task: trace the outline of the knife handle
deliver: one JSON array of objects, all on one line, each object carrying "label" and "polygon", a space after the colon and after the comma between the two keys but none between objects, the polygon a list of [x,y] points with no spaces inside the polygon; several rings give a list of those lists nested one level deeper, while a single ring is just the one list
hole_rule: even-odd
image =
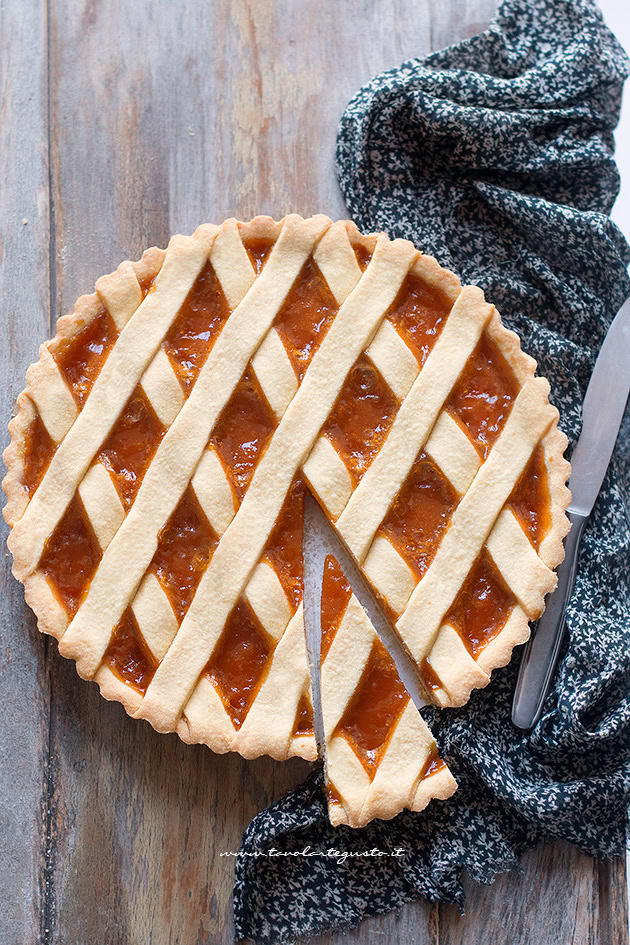
[{"label": "knife handle", "polygon": [[554,675],[564,631],[566,607],[574,587],[581,539],[588,517],[569,509],[568,514],[572,527],[565,541],[565,557],[557,572],[558,583],[551,595],[535,632],[528,642],[522,659],[515,691],[512,710],[512,721],[517,727],[527,730],[533,728],[541,716],[544,703]]}]

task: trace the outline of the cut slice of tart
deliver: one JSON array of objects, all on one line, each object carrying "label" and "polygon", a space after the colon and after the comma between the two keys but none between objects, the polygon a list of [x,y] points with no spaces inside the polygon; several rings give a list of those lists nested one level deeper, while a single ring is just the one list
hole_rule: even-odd
[{"label": "cut slice of tart", "polygon": [[439,756],[436,743],[399,677],[394,663],[350,587],[336,559],[329,555],[326,560],[322,585],[321,702],[325,742],[325,768],[329,817],[333,825],[363,826],[374,818],[390,819],[404,809],[420,811],[434,798],[445,799],[453,794],[457,785],[449,769]]},{"label": "cut slice of tart", "polygon": [[41,630],[58,638],[61,655],[75,659],[79,673],[157,729],[245,755],[315,756],[302,623],[302,496],[312,491],[385,605],[437,705],[462,705],[528,635],[528,621],[540,615],[564,551],[568,466],[562,456],[566,441],[548,398],[549,387],[478,287],[468,286],[405,240],[361,234],[351,222],[290,215],[278,223],[266,217],[201,226],[192,236],[173,236],[166,251],[153,249],[97,282],[95,294],[81,297],[30,369],[11,426],[4,484],[14,574],[22,581]]}]

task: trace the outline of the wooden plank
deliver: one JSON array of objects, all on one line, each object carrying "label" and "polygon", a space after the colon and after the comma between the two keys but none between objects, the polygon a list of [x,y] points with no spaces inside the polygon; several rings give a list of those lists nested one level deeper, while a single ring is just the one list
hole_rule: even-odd
[{"label": "wooden plank", "polygon": [[485,30],[498,7],[498,0],[451,0],[447,3],[442,0],[429,0],[430,6],[430,43],[432,51],[439,50],[449,45],[471,37]]},{"label": "wooden plank", "polygon": [[[0,122],[0,220],[3,228],[0,243],[0,294],[2,298],[3,343],[0,349],[0,394],[3,422],[2,449],[8,440],[5,423],[24,384],[24,372],[41,342],[49,335],[48,241],[49,237],[46,23],[45,7],[6,0],[0,11],[0,87],[2,91]],[[0,718],[0,873],[2,877],[2,907],[0,911],[0,942],[31,944],[38,940],[46,919],[42,910],[47,823],[45,793],[47,776],[49,683],[45,662],[45,641],[37,632],[33,615],[25,606],[22,588],[10,577],[10,558],[5,549],[0,567],[0,630],[3,642],[0,658],[0,680],[4,709]],[[6,539],[7,527],[2,523],[2,541]]]},{"label": "wooden plank", "polygon": [[356,928],[349,931],[338,931],[308,939],[299,939],[300,945],[352,945],[357,942],[361,945],[399,945],[440,945],[439,934],[439,917],[438,906],[421,899],[409,903],[402,908],[379,916],[365,919]]},{"label": "wooden plank", "polygon": [[548,945],[628,945],[627,909],[625,893],[625,864],[622,856],[601,863],[567,843],[558,842],[529,851],[522,859],[523,873],[512,871],[499,877],[493,886],[487,887],[466,881],[467,899],[465,916],[461,916],[458,908],[446,905],[440,908],[440,945],[469,945],[473,928],[475,940],[501,945],[536,942]]},{"label": "wooden plank", "polygon": [[597,862],[599,885],[598,920],[598,927],[599,941],[605,945],[628,945],[629,937],[628,893],[628,883],[629,879],[627,871],[628,855]]},{"label": "wooden plank", "polygon": [[51,941],[72,945],[103,942],[109,945],[133,945],[231,941],[231,898],[233,861],[221,858],[219,852],[237,850],[242,829],[258,811],[306,775],[306,765],[296,760],[280,765],[267,758],[248,763],[235,755],[217,756],[201,746],[187,747],[174,736],[157,735],[147,724],[129,720],[120,706],[104,704],[95,688],[77,680],[71,665],[63,663],[54,676],[58,701],[54,710],[53,756],[59,807],[53,887],[56,926]]}]

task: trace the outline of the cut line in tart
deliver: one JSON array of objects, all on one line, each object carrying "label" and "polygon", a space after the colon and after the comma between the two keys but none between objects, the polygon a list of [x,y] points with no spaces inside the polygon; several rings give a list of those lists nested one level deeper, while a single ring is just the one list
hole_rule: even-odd
[{"label": "cut line in tart", "polygon": [[184,740],[252,756],[316,758],[302,612],[302,506],[305,489],[312,492],[380,598],[432,701],[440,706],[461,706],[529,634],[528,622],[541,615],[568,528],[565,445],[546,382],[478,287],[466,285],[407,241],[360,233],[351,222],[289,215],[278,223],[267,217],[205,225],[98,280],[95,293],[80,299],[31,367],[10,428],[4,485],[14,570],[43,631],[57,637],[62,655],[75,659],[79,674],[98,683],[103,694],[162,731],[177,731]]}]

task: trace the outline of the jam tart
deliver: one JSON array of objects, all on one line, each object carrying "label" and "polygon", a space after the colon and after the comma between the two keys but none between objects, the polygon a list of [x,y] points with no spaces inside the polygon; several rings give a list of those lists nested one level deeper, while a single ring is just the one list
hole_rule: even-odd
[{"label": "jam tart", "polygon": [[[173,236],[166,251],[152,248],[136,263],[124,262],[58,322],[56,337],[42,346],[12,418],[4,484],[13,566],[41,630],[58,638],[60,652],[134,716],[219,752],[314,759],[317,754],[302,612],[302,512],[305,489],[314,495],[376,592],[417,669],[428,699],[441,707],[460,706],[525,639],[556,582],[553,569],[563,558],[569,469],[548,385],[478,287],[468,286],[405,240],[361,234],[351,222],[290,215],[278,222],[266,217],[199,227],[192,237]],[[414,715],[421,764],[436,765],[430,736]],[[383,647],[366,632],[375,661],[388,662]],[[349,653],[348,674],[360,667]]]}]

